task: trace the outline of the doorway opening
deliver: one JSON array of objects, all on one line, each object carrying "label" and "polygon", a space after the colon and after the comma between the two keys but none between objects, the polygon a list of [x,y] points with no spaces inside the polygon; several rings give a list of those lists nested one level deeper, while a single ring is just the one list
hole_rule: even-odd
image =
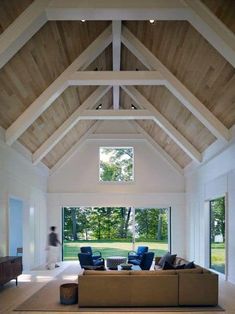
[{"label": "doorway opening", "polygon": [[22,255],[23,253],[23,201],[14,198],[10,198],[9,201],[9,229],[8,227],[9,233],[9,255],[11,256]]}]

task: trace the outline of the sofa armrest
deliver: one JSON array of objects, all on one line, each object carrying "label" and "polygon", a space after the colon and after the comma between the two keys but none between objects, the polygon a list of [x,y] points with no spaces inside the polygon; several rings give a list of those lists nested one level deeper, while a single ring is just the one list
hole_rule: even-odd
[{"label": "sofa armrest", "polygon": [[193,273],[179,273],[179,305],[190,305],[198,306],[196,305],[214,306],[218,304],[218,275],[213,273],[203,273],[199,274]]}]

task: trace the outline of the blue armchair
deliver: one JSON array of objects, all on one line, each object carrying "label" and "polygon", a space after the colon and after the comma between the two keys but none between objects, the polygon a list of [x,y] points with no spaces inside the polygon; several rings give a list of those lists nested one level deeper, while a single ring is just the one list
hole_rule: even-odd
[{"label": "blue armchair", "polygon": [[82,268],[85,266],[104,266],[104,260],[105,259],[101,258],[95,260],[93,259],[91,254],[87,253],[78,253],[78,257],[80,264]]},{"label": "blue armchair", "polygon": [[131,264],[141,266],[139,267],[143,270],[149,270],[151,267],[153,260],[154,256],[154,252],[145,252],[140,259],[134,259],[130,261]]},{"label": "blue armchair", "polygon": [[137,260],[135,259],[141,260],[142,255],[147,252],[148,252],[148,246],[138,246],[137,251],[132,251],[128,252],[128,263],[131,263],[132,260]]},{"label": "blue armchair", "polygon": [[102,256],[100,251],[97,251],[93,252],[91,246],[83,246],[85,247],[80,247],[81,254],[82,253],[86,253],[91,255],[93,260],[96,260],[101,258]]}]

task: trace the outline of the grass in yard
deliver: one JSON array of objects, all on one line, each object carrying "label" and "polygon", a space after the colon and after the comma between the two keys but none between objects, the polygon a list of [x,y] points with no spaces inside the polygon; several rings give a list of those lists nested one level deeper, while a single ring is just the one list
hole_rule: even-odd
[{"label": "grass in yard", "polygon": [[211,248],[211,268],[219,272],[224,273],[225,273],[225,243],[212,243]]},{"label": "grass in yard", "polygon": [[[111,241],[107,242],[95,241],[78,241],[76,242],[68,242],[64,243],[63,250],[64,260],[77,260],[78,258],[77,254],[80,252],[80,246],[91,246],[94,251],[100,251],[104,259],[110,256],[127,256],[129,251],[132,251],[132,242],[120,242]],[[155,256],[162,256],[168,249],[168,244],[165,242],[136,242],[135,248],[136,247],[144,245],[149,247],[149,251],[155,252]]]}]

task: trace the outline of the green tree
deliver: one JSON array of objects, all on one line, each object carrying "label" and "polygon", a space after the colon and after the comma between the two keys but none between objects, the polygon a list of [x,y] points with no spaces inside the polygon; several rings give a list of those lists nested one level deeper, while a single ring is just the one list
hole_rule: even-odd
[{"label": "green tree", "polygon": [[140,239],[147,240],[167,240],[168,236],[168,210],[166,209],[160,208],[145,208],[143,209],[136,209],[136,231],[137,235]]},{"label": "green tree", "polygon": [[[133,149],[131,148],[102,148],[101,150],[100,173],[100,179],[103,181],[129,181],[133,180]],[[102,156],[105,156],[104,160],[102,160]]]},{"label": "green tree", "polygon": [[211,205],[211,233],[212,241],[213,243],[216,235],[221,235],[223,239],[223,243],[225,240],[225,198],[223,197],[211,201],[210,203]]}]

